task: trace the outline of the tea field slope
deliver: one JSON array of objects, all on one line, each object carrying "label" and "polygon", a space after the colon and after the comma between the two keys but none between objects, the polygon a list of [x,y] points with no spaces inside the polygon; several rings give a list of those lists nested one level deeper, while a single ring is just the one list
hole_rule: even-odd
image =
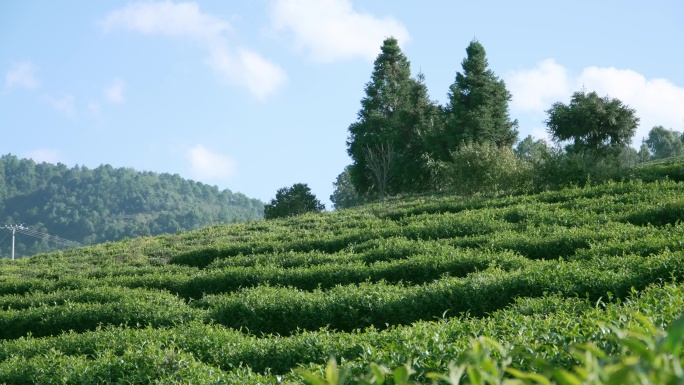
[{"label": "tea field slope", "polygon": [[[404,374],[419,383],[431,383],[434,373],[447,374],[463,362],[464,382],[491,377],[493,384],[505,377],[534,378],[533,372],[563,384],[587,374],[576,368],[607,368],[600,376],[622,379],[649,371],[633,365],[632,372],[623,368],[627,357],[649,356],[642,363],[660,363],[660,372],[677,376],[676,363],[681,363],[681,344],[672,342],[684,304],[684,223],[684,182],[660,181],[612,183],[529,195],[494,198],[424,197],[389,201],[337,212],[208,228],[164,236],[132,239],[14,261],[0,260],[0,384],[56,383],[231,383],[238,384],[305,383],[305,372],[321,378],[331,356],[338,364],[328,366],[329,377],[335,368],[349,373],[349,383],[380,383],[386,368],[398,368],[389,383],[401,383]],[[660,347],[669,349],[661,360]],[[675,331],[663,338],[667,327]]]}]

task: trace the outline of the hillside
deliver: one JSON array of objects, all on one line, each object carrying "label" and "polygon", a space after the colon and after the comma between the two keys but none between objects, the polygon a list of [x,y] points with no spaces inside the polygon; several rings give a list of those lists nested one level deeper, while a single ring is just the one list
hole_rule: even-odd
[{"label": "hillside", "polygon": [[[139,172],[128,168],[114,168],[106,164],[93,169],[77,166],[69,168],[62,164],[36,163],[29,159],[20,159],[11,155],[5,155],[0,158],[0,224],[11,223],[23,223],[32,230],[85,244],[92,244],[129,238],[195,229],[218,223],[233,223],[261,219],[263,215],[263,202],[244,195],[182,178],[178,175]],[[16,252],[20,257],[55,249],[57,245],[47,241],[20,234],[17,238]],[[8,231],[3,231],[0,246],[0,255],[6,257],[11,253],[11,238],[7,238]]]},{"label": "hillside", "polygon": [[[0,383],[211,383],[254,384],[304,383],[299,367],[320,377],[330,356],[354,378],[375,370],[366,383],[380,384],[384,367],[395,368],[410,362],[413,380],[428,384],[427,372],[448,373],[450,362],[463,363],[469,383],[477,383],[478,374],[498,384],[505,373],[509,377],[535,371],[558,381],[595,373],[615,379],[591,383],[634,383],[637,373],[671,375],[649,383],[676,383],[683,378],[672,365],[682,363],[680,323],[662,343],[663,332],[684,310],[684,222],[684,183],[670,181],[644,182],[632,181],[566,189],[533,195],[495,198],[424,197],[368,205],[361,208],[287,219],[215,226],[176,234],[131,239],[0,263]],[[407,369],[396,369],[392,383],[400,383]]]}]

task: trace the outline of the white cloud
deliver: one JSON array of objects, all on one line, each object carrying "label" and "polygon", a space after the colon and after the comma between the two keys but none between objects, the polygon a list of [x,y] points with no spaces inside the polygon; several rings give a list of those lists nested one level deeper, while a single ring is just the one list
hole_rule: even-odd
[{"label": "white cloud", "polygon": [[113,103],[117,103],[119,104],[125,101],[124,95],[124,91],[126,86],[124,82],[120,80],[116,80],[114,83],[104,89],[104,93],[105,97],[109,102]]},{"label": "white cloud", "polygon": [[684,132],[684,87],[677,86],[665,79],[647,79],[642,75],[632,70],[620,70],[612,67],[606,68],[590,67],[583,70],[578,79],[578,84],[584,84],[588,91],[595,91],[602,96],[608,95],[613,98],[617,98],[636,110],[636,115],[641,119],[639,128],[634,138],[636,142],[647,136],[649,130],[658,125]]},{"label": "white cloud", "polygon": [[228,156],[216,153],[209,150],[205,147],[201,145],[196,145],[186,151],[186,158],[190,163],[192,177],[201,180],[213,179],[216,180],[227,180],[236,174],[237,164],[233,159]]},{"label": "white cloud", "polygon": [[30,89],[34,89],[39,86],[39,82],[36,76],[36,68],[31,61],[25,61],[14,64],[7,72],[5,78],[6,85],[8,88],[19,87]]},{"label": "white cloud", "polygon": [[51,106],[57,111],[63,114],[68,117],[75,117],[76,114],[75,101],[74,97],[70,95],[66,95],[60,98],[46,97],[46,99]]},{"label": "white cloud", "polygon": [[164,2],[141,2],[128,5],[122,9],[109,13],[100,24],[105,31],[110,31],[118,28],[150,35],[154,34],[175,37],[184,37],[191,38],[208,51],[207,63],[224,79],[230,84],[246,89],[258,99],[263,100],[278,90],[286,81],[287,75],[278,65],[269,61],[253,50],[240,47],[229,47],[225,34],[232,29],[229,23],[213,15],[202,12],[196,3],[175,3],[167,1]]},{"label": "white cloud", "polygon": [[142,2],[131,4],[120,10],[110,12],[101,23],[102,27],[107,31],[120,27],[132,31],[148,34],[160,34],[169,36],[182,37],[186,36],[194,38],[210,40],[219,39],[222,33],[230,29],[230,24],[210,14],[202,13],[196,3],[174,3],[170,1],[163,2]]},{"label": "white cloud", "polygon": [[240,49],[237,53],[233,54],[226,50],[220,49],[214,49],[211,53],[210,57],[207,61],[209,65],[223,77],[228,83],[245,88],[251,92],[257,99],[262,100],[273,93],[285,83],[287,79],[285,72],[278,66],[262,58],[258,53],[245,49]]},{"label": "white cloud", "polygon": [[569,79],[567,71],[564,67],[556,63],[554,59],[548,59],[539,62],[535,68],[531,70],[523,70],[510,73],[506,78],[506,85],[513,95],[511,103],[511,107],[522,111],[543,111],[549,108],[555,102],[563,99],[572,93],[572,88],[569,83]]},{"label": "white cloud", "polygon": [[275,0],[271,10],[271,19],[273,28],[277,30],[290,30],[294,33],[295,47],[308,51],[312,59],[322,62],[329,62],[359,57],[369,60],[374,60],[378,53],[383,40],[387,37],[394,36],[402,44],[409,40],[409,34],[406,27],[392,17],[377,18],[372,15],[354,10],[349,0]]},{"label": "white cloud", "polygon": [[684,87],[678,86],[665,79],[650,79],[632,70],[623,70],[612,67],[586,67],[578,76],[571,76],[565,68],[551,59],[540,62],[534,69],[511,72],[506,78],[506,83],[513,96],[511,107],[513,111],[523,112],[541,115],[555,102],[570,103],[571,94],[584,88],[588,92],[594,91],[601,96],[607,96],[621,100],[623,103],[636,110],[636,114],[640,119],[640,125],[633,139],[633,145],[645,137],[653,126],[660,125],[680,131],[684,131]]},{"label": "white cloud", "polygon": [[55,164],[63,161],[63,155],[59,150],[50,148],[39,148],[26,152],[24,155],[24,157],[32,159],[37,163],[46,162]]}]

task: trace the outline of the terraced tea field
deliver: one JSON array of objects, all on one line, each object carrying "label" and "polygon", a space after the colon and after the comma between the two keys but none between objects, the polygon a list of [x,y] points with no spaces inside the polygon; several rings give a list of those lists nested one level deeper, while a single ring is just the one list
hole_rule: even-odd
[{"label": "terraced tea field", "polygon": [[616,183],[530,195],[496,198],[423,197],[393,201],[332,213],[209,228],[173,235],[129,240],[0,263],[0,384],[154,383],[228,383],[232,384],[343,383],[334,373],[347,374],[347,383],[499,383],[516,378],[521,383],[630,383],[644,378],[653,383],[683,382],[681,343],[684,322],[673,322],[684,312],[684,182]]}]

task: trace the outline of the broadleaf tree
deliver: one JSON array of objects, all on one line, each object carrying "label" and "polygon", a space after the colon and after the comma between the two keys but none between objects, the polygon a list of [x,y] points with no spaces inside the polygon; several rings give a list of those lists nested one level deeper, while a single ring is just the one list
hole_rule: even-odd
[{"label": "broadleaf tree", "polygon": [[[429,151],[426,139],[439,117],[439,109],[429,98],[422,73],[415,79],[411,77],[410,63],[402,52],[396,39],[391,37],[384,40],[380,53],[374,63],[374,69],[370,80],[365,87],[365,96],[361,101],[361,106],[357,121],[350,125],[347,143],[347,151],[353,161],[349,168],[350,177],[355,189],[361,195],[376,194],[383,195],[426,190],[430,180],[425,154]],[[384,178],[380,178],[386,183],[380,186],[369,160],[384,157],[377,151],[386,151],[389,147],[391,163]]]},{"label": "broadleaf tree", "polygon": [[654,126],[649,132],[648,137],[644,142],[651,151],[653,159],[660,159],[684,155],[684,143],[681,138],[680,133],[676,131],[666,129],[662,126]]},{"label": "broadleaf tree", "polygon": [[297,183],[290,187],[285,187],[278,190],[274,199],[264,206],[264,218],[268,219],[295,216],[311,212],[321,212],[325,210],[325,205],[321,203],[311,191],[307,184]]},{"label": "broadleaf tree", "polygon": [[333,184],[334,189],[333,193],[330,197],[331,202],[333,203],[335,209],[340,209],[349,208],[363,203],[363,199],[357,194],[351,181],[349,170],[349,165],[338,176]]},{"label": "broadleaf tree", "polygon": [[462,62],[463,72],[457,72],[455,81],[450,87],[448,93],[449,101],[444,109],[444,143],[447,147],[442,153],[448,153],[467,143],[493,143],[500,147],[510,147],[517,141],[518,133],[518,121],[510,119],[508,104],[512,97],[511,93],[507,90],[504,81],[499,79],[489,67],[485,49],[477,40],[473,40],[466,49],[467,56]]},{"label": "broadleaf tree", "polygon": [[535,140],[530,134],[516,145],[514,152],[517,156],[533,163],[538,163],[551,154],[552,150],[544,140],[542,139]]},{"label": "broadleaf tree", "polygon": [[638,163],[643,163],[648,161],[651,160],[651,153],[648,145],[647,144],[642,142],[642,143],[638,152]]},{"label": "broadleaf tree", "polygon": [[565,148],[567,152],[587,156],[602,158],[612,155],[617,156],[623,148],[629,144],[637,128],[639,121],[635,110],[624,104],[618,99],[607,97],[600,97],[594,92],[587,93],[583,90],[573,94],[570,103],[566,105],[560,102],[554,103],[550,109],[546,111],[548,118],[545,122],[548,128],[548,132],[554,141],[559,144],[566,144]]}]

